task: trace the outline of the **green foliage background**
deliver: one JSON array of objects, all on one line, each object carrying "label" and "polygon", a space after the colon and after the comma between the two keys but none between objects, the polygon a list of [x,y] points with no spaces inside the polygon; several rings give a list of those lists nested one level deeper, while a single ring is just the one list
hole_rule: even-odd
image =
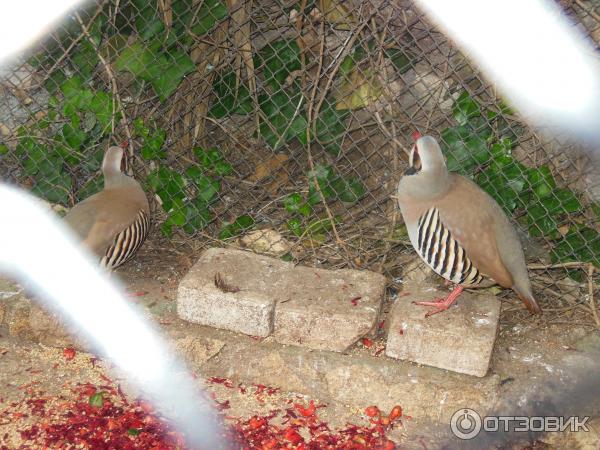
[{"label": "green foliage background", "polygon": [[[256,225],[257,218],[249,212],[227,221],[214,216],[214,209],[222,200],[223,180],[239,176],[221,148],[192,148],[184,164],[173,164],[169,133],[159,115],[123,117],[110,83],[105,77],[103,60],[117,76],[130,76],[130,91],[161,108],[173,99],[185,78],[197,70],[191,52],[198,40],[209,40],[216,29],[230,17],[225,1],[206,0],[197,5],[190,0],[174,0],[168,26],[157,2],[141,0],[122,1],[112,23],[106,10],[91,21],[91,15],[84,16],[89,31],[83,35],[79,22],[72,17],[52,44],[29,60],[41,71],[53,68],[43,82],[50,96],[47,115],[29,126],[19,128],[15,156],[22,162],[21,179],[31,181],[33,192],[49,201],[67,205],[91,195],[102,188],[102,176],[98,173],[104,150],[124,120],[128,120],[136,151],[144,167],[138,174],[146,189],[157,197],[166,217],[159,229],[168,237],[177,229],[191,235],[220,220],[218,238],[229,239]],[[288,152],[292,142],[306,147],[308,135],[327,155],[315,162],[314,170],[305,169],[306,188],[282,196],[279,203],[287,229],[293,235],[323,242],[333,226],[344,223],[344,215],[336,215],[333,221],[323,216],[323,205],[353,206],[364,200],[368,190],[360,176],[343,171],[336,163],[342,154],[342,140],[349,132],[351,116],[381,94],[364,64],[377,45],[374,39],[359,40],[341,62],[334,85],[352,85],[361,72],[368,89],[345,106],[333,95],[326,96],[310,134],[305,97],[297,72],[302,69],[302,55],[296,39],[280,37],[251,54],[258,78],[256,106],[247,79],[230,64],[216,67],[211,83],[211,102],[206,116],[217,121],[236,115],[258,117],[254,137],[274,152]],[[590,262],[600,268],[600,237],[598,231],[582,218],[587,214],[600,214],[600,206],[586,201],[580,193],[560,187],[548,166],[528,167],[514,158],[513,153],[523,129],[505,120],[511,109],[501,102],[487,110],[466,92],[460,92],[453,105],[454,124],[439,133],[449,168],[467,175],[493,196],[509,215],[515,217],[530,235],[551,244],[553,260]],[[404,48],[388,47],[383,54],[400,77],[418,62]],[[63,64],[54,64],[67,46],[73,46]],[[7,145],[0,143],[0,155],[10,152]]]}]

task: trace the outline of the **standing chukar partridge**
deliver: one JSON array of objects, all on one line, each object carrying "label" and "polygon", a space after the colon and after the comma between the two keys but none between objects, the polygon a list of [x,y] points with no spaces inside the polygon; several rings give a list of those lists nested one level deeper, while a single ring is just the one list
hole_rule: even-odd
[{"label": "standing chukar partridge", "polygon": [[130,259],[141,246],[149,231],[149,205],[145,194],[138,182],[120,171],[124,151],[121,147],[113,146],[108,149],[104,156],[102,167],[104,178],[104,189],[75,205],[64,219],[80,238],[86,247],[100,258],[100,265],[111,270],[121,265]]},{"label": "standing chukar partridge", "polygon": [[538,314],[542,311],[533,296],[521,244],[515,230],[496,201],[469,179],[448,171],[440,146],[434,138],[415,133],[416,142],[411,151],[408,168],[399,183],[397,197],[412,245],[420,256],[437,274],[458,285],[446,298],[431,302],[417,302],[417,304],[437,307],[427,316],[446,310],[459,296],[465,286],[478,285],[486,275],[502,286],[514,290],[532,314]]}]

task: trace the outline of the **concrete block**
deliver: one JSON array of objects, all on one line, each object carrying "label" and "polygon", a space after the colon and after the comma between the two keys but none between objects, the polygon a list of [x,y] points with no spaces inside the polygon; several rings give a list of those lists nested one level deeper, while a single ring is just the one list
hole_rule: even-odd
[{"label": "concrete block", "polygon": [[[343,351],[371,329],[376,323],[385,288],[385,277],[371,272],[351,270],[329,270],[298,266],[280,259],[232,249],[213,248],[204,252],[198,261],[180,283],[178,292],[177,307],[179,317],[187,321],[257,336],[269,336],[274,330],[274,338],[282,343],[299,345],[315,349]],[[216,286],[215,277],[218,273],[224,282],[225,288]]]},{"label": "concrete block", "polygon": [[479,295],[463,292],[455,304],[446,311],[425,318],[428,307],[414,305],[411,301],[426,301],[445,296],[449,293],[421,286],[409,285],[403,291],[406,295],[401,294],[390,312],[389,330],[386,351],[387,356],[480,377],[485,376],[488,370],[491,356],[497,332],[501,302],[493,296]]},{"label": "concrete block", "polygon": [[329,270],[304,267],[297,267],[288,275],[287,287],[279,292],[279,301],[275,310],[274,337],[279,343],[298,345],[314,349],[341,352],[346,350],[376,325],[385,290],[386,280],[384,276],[373,272],[353,270]]},{"label": "concrete block", "polygon": [[[256,336],[265,337],[270,335],[273,329],[273,316],[276,299],[273,288],[289,266],[284,261],[243,251],[219,248],[210,248],[204,252],[180,283],[177,296],[177,313],[180,318],[187,321]],[[219,277],[223,282],[218,282]]]}]

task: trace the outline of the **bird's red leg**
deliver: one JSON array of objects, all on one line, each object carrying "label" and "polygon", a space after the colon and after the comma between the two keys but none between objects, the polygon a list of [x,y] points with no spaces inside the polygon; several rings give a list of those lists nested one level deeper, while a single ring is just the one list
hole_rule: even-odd
[{"label": "bird's red leg", "polygon": [[436,308],[436,309],[426,313],[425,317],[428,317],[434,314],[447,310],[457,299],[463,291],[463,286],[456,286],[452,292],[445,298],[442,298],[431,301],[413,302],[414,304],[422,306],[432,306]]}]

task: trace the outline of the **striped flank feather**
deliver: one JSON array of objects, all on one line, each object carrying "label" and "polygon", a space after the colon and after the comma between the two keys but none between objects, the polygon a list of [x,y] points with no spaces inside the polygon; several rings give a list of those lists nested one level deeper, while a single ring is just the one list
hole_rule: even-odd
[{"label": "striped flank feather", "polygon": [[444,225],[440,219],[438,209],[434,207],[421,216],[418,222],[418,246],[417,251],[421,257],[437,274],[454,283],[468,285],[481,283],[483,277],[468,257],[463,249]]},{"label": "striped flank feather", "polygon": [[101,260],[100,265],[112,270],[127,262],[133,256],[143,243],[149,231],[149,217],[144,211],[140,211],[137,216],[136,220],[128,227],[117,235],[113,243],[107,251],[105,256]]}]

